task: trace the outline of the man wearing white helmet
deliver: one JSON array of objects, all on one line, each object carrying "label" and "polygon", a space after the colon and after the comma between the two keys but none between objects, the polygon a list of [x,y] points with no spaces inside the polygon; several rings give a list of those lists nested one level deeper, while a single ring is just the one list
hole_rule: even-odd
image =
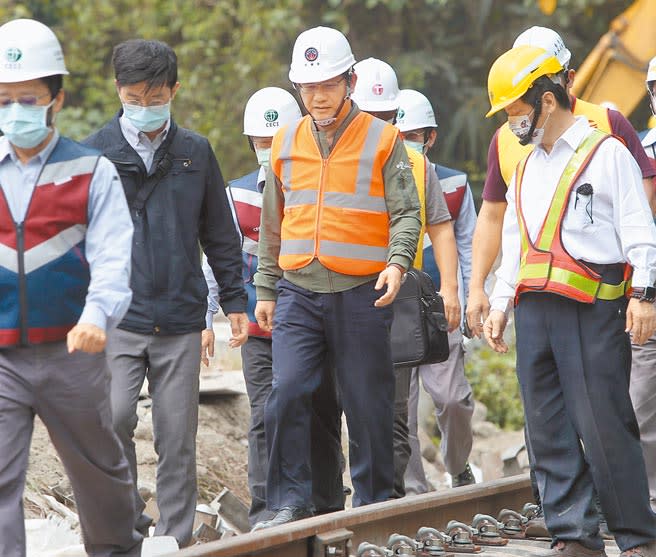
[{"label": "man wearing white helmet", "polygon": [[273,354],[273,388],[266,405],[266,433],[270,449],[266,504],[277,516],[261,526],[272,526],[312,515],[309,412],[312,393],[317,389],[328,366],[333,367],[350,433],[350,463],[355,506],[386,500],[391,495],[393,483],[393,450],[392,446],[394,379],[390,345],[391,307],[403,275],[414,259],[421,224],[418,195],[406,153],[395,127],[360,111],[349,97],[358,77],[352,70],[355,60],[346,37],[334,28],[318,27],[301,33],[294,46],[289,75],[309,115],[280,131],[274,138],[264,194],[258,263],[256,319],[263,330],[272,330]]},{"label": "man wearing white helmet", "polygon": [[[406,490],[410,493],[424,493],[430,489],[424,473],[417,433],[417,408],[419,393],[419,378],[434,402],[437,420],[442,436],[440,447],[445,466],[452,478],[453,488],[475,482],[468,460],[472,445],[471,419],[473,412],[472,390],[464,374],[464,351],[462,333],[459,328],[449,333],[450,354],[448,360],[442,363],[420,366],[412,370],[408,407],[411,455],[405,477]],[[476,212],[466,173],[440,165],[434,164],[444,194],[454,229],[462,287],[461,292],[463,303],[467,295],[471,266],[471,243],[476,221]],[[406,146],[424,155],[436,143],[438,126],[432,104],[421,92],[404,88],[399,95],[399,113],[396,124],[403,136]],[[425,236],[423,268],[441,288],[443,281],[442,267],[436,259],[431,248],[431,238]]]},{"label": "man wearing white helmet", "polygon": [[[423,263],[425,233],[433,243],[436,258],[444,275],[442,294],[444,299],[445,311],[451,330],[458,327],[460,316],[457,280],[457,254],[451,218],[435,170],[423,154],[411,149],[407,149],[421,206],[422,230],[413,266],[422,269]],[[399,106],[399,91],[397,77],[393,68],[384,61],[372,58],[356,63],[354,70],[359,79],[352,98],[360,109],[376,117],[391,123],[396,123]],[[408,401],[412,367],[396,367],[394,437],[394,466],[395,470],[394,497],[403,497],[406,493],[404,477],[411,451],[409,436]]]},{"label": "man wearing white helmet", "polygon": [[[272,518],[273,512],[266,510],[266,478],[268,460],[264,420],[264,407],[272,387],[272,360],[271,333],[259,327],[254,315],[256,296],[253,278],[257,269],[262,197],[271,149],[272,138],[279,129],[300,119],[301,112],[296,100],[289,92],[277,87],[266,87],[257,91],[249,98],[244,111],[243,132],[256,156],[259,167],[255,171],[228,183],[233,200],[239,229],[243,239],[242,246],[243,276],[248,297],[249,339],[241,348],[243,371],[250,403],[251,415],[248,437],[248,477],[251,500],[249,519],[251,526],[258,522]],[[332,374],[327,372],[321,385],[313,397],[311,426],[312,438],[313,504],[318,514],[340,510],[344,508],[344,495],[342,482],[341,415]],[[203,344],[209,348],[209,356],[213,355],[214,337],[212,326],[213,317],[218,311],[218,285],[206,260],[203,267],[209,290],[206,334],[209,338]],[[209,363],[205,354],[204,363]]]},{"label": "man wearing white helmet", "polygon": [[[519,161],[533,149],[530,140],[535,128],[535,119],[529,119],[529,132],[520,143],[510,129],[507,122],[498,128],[489,145],[487,172],[483,193],[483,199],[473,239],[472,274],[467,307],[467,320],[472,332],[477,336],[482,335],[482,324],[489,312],[489,301],[484,289],[484,283],[500,250],[503,216],[507,205],[505,196],[510,179]],[[643,178],[643,186],[650,202],[653,198],[653,178],[656,173],[646,156],[635,131],[629,122],[620,112],[583,101],[569,94],[574,116],[585,115],[592,125],[621,138],[640,166]],[[534,26],[521,33],[515,41],[513,47],[524,45],[543,48],[556,57],[565,70],[559,74],[559,78],[569,91],[574,79],[575,71],[569,67],[571,55],[558,33],[548,28]]]},{"label": "man wearing white helmet", "polygon": [[[656,509],[656,374],[654,373],[656,361],[656,336],[652,336],[644,345],[632,344],[632,361],[630,387],[631,396],[640,431],[640,436],[649,484],[651,506]],[[649,62],[646,78],[646,85],[652,114],[656,114],[656,57]],[[642,144],[651,163],[656,169],[656,128],[651,128],[642,139]]]},{"label": "man wearing white helmet", "polygon": [[107,333],[119,323],[131,300],[129,284],[132,226],[116,168],[98,152],[61,136],[53,124],[64,103],[63,76],[68,74],[60,44],[52,31],[37,20],[17,19],[0,26],[0,129],[4,135],[0,140],[0,283],[3,307],[0,317],[0,516],[0,555],[23,556],[26,552],[22,500],[34,417],[37,413],[46,426],[72,483],[86,551],[90,555],[139,556],[142,537],[135,529],[137,516],[131,489],[131,475],[126,457],[112,430],[108,372],[104,354]]}]

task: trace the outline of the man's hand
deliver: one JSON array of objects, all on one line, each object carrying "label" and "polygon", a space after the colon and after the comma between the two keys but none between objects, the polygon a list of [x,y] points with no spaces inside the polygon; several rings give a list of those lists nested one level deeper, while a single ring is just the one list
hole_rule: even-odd
[{"label": "man's hand", "polygon": [[451,332],[459,326],[461,317],[461,309],[458,294],[457,287],[455,288],[447,288],[441,289],[440,294],[443,300],[445,311],[445,316],[448,322],[449,332]]},{"label": "man's hand", "polygon": [[383,307],[392,303],[399,291],[403,274],[402,270],[397,265],[390,265],[381,272],[375,285],[375,290],[381,290],[386,284],[387,286],[386,292],[373,303],[377,307]]},{"label": "man's hand", "polygon": [[490,310],[490,306],[488,298],[483,288],[472,288],[471,285],[466,308],[466,315],[467,323],[473,335],[480,338],[483,334],[483,323],[487,320]]},{"label": "man's hand", "polygon": [[632,342],[638,345],[642,345],[653,335],[656,328],[656,310],[653,303],[642,301],[632,297],[629,301],[626,313],[626,332],[630,333]]},{"label": "man's hand", "polygon": [[213,329],[206,329],[202,331],[201,342],[201,362],[207,367],[209,367],[209,358],[214,356],[215,335]]},{"label": "man's hand", "polygon": [[483,327],[485,338],[491,348],[497,352],[501,353],[505,353],[508,351],[508,347],[503,339],[503,334],[506,326],[507,320],[505,313],[499,310],[493,310],[488,315]]},{"label": "man's hand", "polygon": [[271,332],[273,328],[273,320],[276,302],[267,300],[265,301],[257,301],[254,313],[258,324],[260,328],[267,332]]},{"label": "man's hand", "polygon": [[97,353],[104,350],[106,343],[106,334],[104,330],[97,326],[89,323],[78,323],[67,333],[67,345],[68,353],[72,353],[77,350],[88,353]]},{"label": "man's hand", "polygon": [[241,346],[248,340],[248,325],[249,321],[246,312],[240,313],[231,313],[227,314],[227,318],[229,319],[231,328],[231,336],[228,342],[229,347],[234,348]]}]

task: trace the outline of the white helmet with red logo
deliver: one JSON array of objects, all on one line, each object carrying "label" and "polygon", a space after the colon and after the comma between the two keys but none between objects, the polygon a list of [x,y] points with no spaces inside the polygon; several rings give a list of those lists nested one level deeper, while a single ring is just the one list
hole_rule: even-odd
[{"label": "white helmet with red logo", "polygon": [[384,61],[374,58],[369,58],[356,64],[354,70],[357,80],[351,99],[364,111],[373,112],[382,112],[396,110],[399,106],[399,88],[396,74],[393,68]]},{"label": "white helmet with red logo", "polygon": [[290,81],[301,84],[322,82],[343,74],[351,69],[356,62],[347,39],[340,31],[326,27],[315,27],[301,33],[296,40],[293,50],[289,76]]}]

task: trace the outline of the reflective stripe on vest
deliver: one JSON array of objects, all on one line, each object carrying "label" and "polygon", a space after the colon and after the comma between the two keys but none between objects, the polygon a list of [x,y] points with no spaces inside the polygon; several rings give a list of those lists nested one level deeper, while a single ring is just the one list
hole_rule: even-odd
[{"label": "reflective stripe on vest", "polygon": [[426,230],[426,187],[427,177],[426,175],[429,163],[425,156],[412,149],[406,148],[418,194],[420,205],[421,230],[417,247],[416,256],[412,265],[417,269],[421,269],[423,265],[423,256],[424,234]]},{"label": "reflective stripe on vest", "polygon": [[4,195],[0,195],[0,346],[25,345],[63,340],[68,332],[77,322],[83,310],[90,280],[89,265],[85,256],[85,237],[87,228],[89,188],[99,157],[94,151],[65,138],[60,138],[43,168],[33,191],[27,212],[22,223],[15,225]]},{"label": "reflective stripe on vest", "polygon": [[379,272],[386,267],[389,238],[389,219],[384,194],[383,167],[392,151],[399,132],[396,128],[363,112],[356,115],[336,142],[327,158],[323,158],[312,132],[312,121],[308,116],[280,130],[273,139],[271,159],[271,166],[281,185],[284,197],[284,214],[282,219],[279,264],[283,270],[300,269],[316,258],[330,270],[350,275],[367,275]]},{"label": "reflective stripe on vest", "polygon": [[624,294],[626,287],[624,282],[617,285],[602,285],[600,275],[570,255],[563,246],[561,238],[561,229],[571,192],[576,182],[589,163],[597,149],[604,140],[611,136],[598,130],[593,130],[581,143],[569,161],[559,180],[546,216],[535,243],[529,237],[524,214],[521,207],[521,190],[525,167],[530,155],[520,162],[517,169],[515,193],[516,197],[516,207],[521,243],[520,266],[516,289],[515,303],[518,303],[521,293],[529,291],[542,291],[555,293],[583,303],[593,303],[597,299],[616,299]]},{"label": "reflective stripe on vest", "polygon": [[[534,146],[530,144],[525,146],[520,144],[517,137],[511,132],[507,122],[499,128],[499,132],[497,136],[497,148],[500,171],[506,186],[509,185],[513,174],[519,162],[531,152]],[[603,107],[572,97],[573,109],[574,116],[586,116],[591,127],[596,128],[607,133],[612,133],[607,109]]]}]

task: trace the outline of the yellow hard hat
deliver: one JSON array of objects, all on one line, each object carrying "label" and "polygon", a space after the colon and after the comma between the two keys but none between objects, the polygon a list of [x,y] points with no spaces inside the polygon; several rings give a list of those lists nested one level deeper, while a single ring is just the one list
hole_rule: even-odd
[{"label": "yellow hard hat", "polygon": [[488,92],[491,108],[485,117],[490,117],[523,96],[537,79],[542,76],[560,73],[564,68],[555,56],[543,48],[531,46],[517,46],[501,55],[493,64],[488,75]]}]

